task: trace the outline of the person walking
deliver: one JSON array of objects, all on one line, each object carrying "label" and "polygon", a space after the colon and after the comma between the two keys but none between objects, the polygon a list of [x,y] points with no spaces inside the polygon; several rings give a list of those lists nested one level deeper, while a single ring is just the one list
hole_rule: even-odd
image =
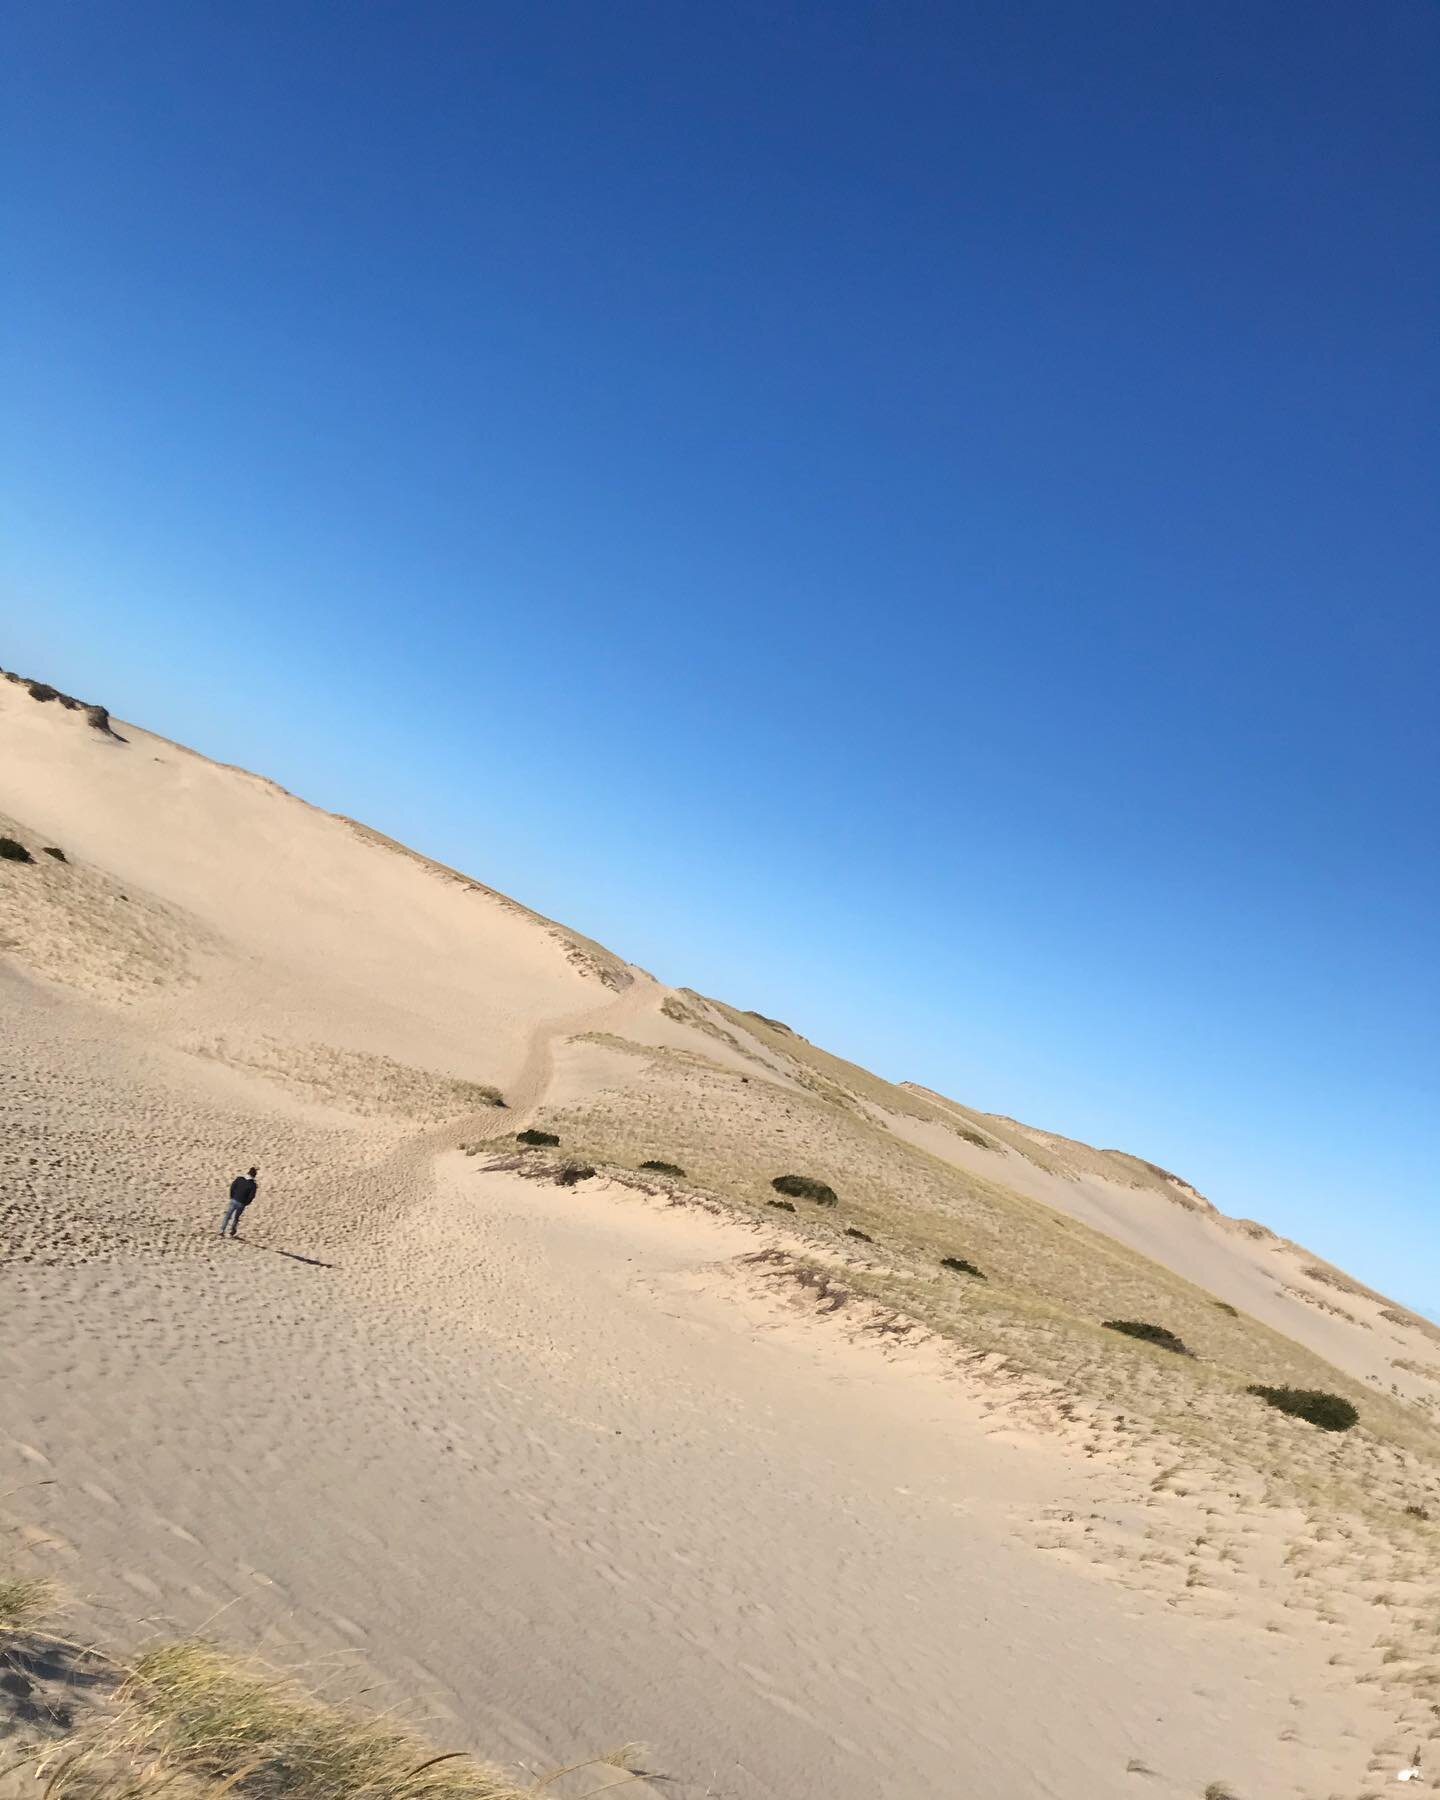
[{"label": "person walking", "polygon": [[246,1175],[237,1175],[230,1185],[228,1206],[219,1232],[222,1237],[228,1235],[235,1238],[240,1220],[246,1208],[255,1199],[257,1191],[257,1169],[252,1166]]}]

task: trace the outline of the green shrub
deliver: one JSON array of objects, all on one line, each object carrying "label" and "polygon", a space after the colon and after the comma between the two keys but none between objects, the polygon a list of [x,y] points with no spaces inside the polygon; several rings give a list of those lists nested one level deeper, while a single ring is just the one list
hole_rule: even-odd
[{"label": "green shrub", "polygon": [[683,1179],[686,1172],[682,1167],[662,1160],[646,1160],[639,1165],[641,1170],[660,1174],[677,1179]]},{"label": "green shrub", "polygon": [[845,1228],[845,1235],[863,1242],[869,1243],[873,1242],[871,1236],[859,1228],[853,1226]]},{"label": "green shrub", "polygon": [[516,1141],[522,1144],[530,1146],[554,1146],[559,1144],[561,1138],[556,1134],[532,1128],[520,1131],[516,1135]]},{"label": "green shrub", "polygon": [[940,1266],[951,1271],[965,1274],[969,1276],[983,1280],[989,1279],[978,1267],[966,1259],[953,1256],[945,1256],[940,1259]]},{"label": "green shrub", "polygon": [[0,859],[31,864],[34,860],[30,852],[16,840],[7,836],[0,836]]},{"label": "green shrub", "polygon": [[1324,1430],[1339,1432],[1351,1429],[1359,1421],[1359,1413],[1355,1406],[1345,1398],[1325,1391],[1251,1385],[1246,1392],[1263,1399],[1270,1405],[1289,1415],[1300,1418]]},{"label": "green shrub", "polygon": [[1181,1355],[1191,1354],[1184,1342],[1174,1333],[1167,1328],[1146,1322],[1129,1320],[1108,1320],[1103,1322],[1103,1328],[1141,1340]]},{"label": "green shrub", "polygon": [[796,1209],[791,1201],[784,1199],[771,1199],[766,1202],[769,1207],[794,1213]]},{"label": "green shrub", "polygon": [[59,862],[66,863],[68,860],[64,851],[60,848],[56,846],[44,846],[44,853]]},{"label": "green shrub", "polygon": [[821,1206],[832,1207],[838,1203],[838,1196],[827,1184],[806,1176],[787,1174],[773,1179],[771,1185],[777,1192],[791,1197],[808,1199]]}]

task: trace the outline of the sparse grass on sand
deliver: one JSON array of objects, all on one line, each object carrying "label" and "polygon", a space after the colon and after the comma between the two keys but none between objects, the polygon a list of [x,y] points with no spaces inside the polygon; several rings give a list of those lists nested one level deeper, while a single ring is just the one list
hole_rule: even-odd
[{"label": "sparse grass on sand", "polygon": [[50,1610],[55,1598],[53,1583],[42,1577],[23,1577],[0,1575],[0,1630],[17,1631],[33,1625],[43,1618]]},{"label": "sparse grass on sand", "polygon": [[[913,1091],[893,1088],[761,1023],[689,996],[669,1016],[702,1030],[693,1047],[644,1045],[610,1037],[600,1040],[621,1060],[612,1084],[546,1116],[568,1147],[607,1174],[645,1186],[639,1167],[660,1141],[684,1168],[694,1201],[782,1227],[795,1241],[779,1262],[758,1261],[745,1273],[876,1343],[940,1341],[980,1385],[1010,1389],[1009,1407],[1045,1430],[1081,1430],[1087,1453],[1140,1464],[1152,1454],[1185,1471],[1191,1490],[1249,1494],[1267,1509],[1298,1510],[1307,1526],[1291,1555],[1295,1607],[1330,1617],[1338,1562],[1394,1585],[1392,1617],[1406,1652],[1375,1673],[1429,1715],[1431,1670],[1440,1675],[1439,1597],[1429,1539],[1440,1504],[1440,1435],[1424,1409],[1345,1375],[1307,1348],[1123,1244],[989,1177],[938,1156],[907,1131],[928,1103]],[[1257,1402],[1247,1387],[1332,1391],[1360,1415],[1356,1430],[1322,1430]],[[775,1169],[820,1169],[844,1198],[840,1212],[802,1204],[793,1215],[773,1210]],[[1189,1354],[1156,1355],[1156,1345],[1101,1326],[1103,1320],[1157,1321]],[[1010,1147],[1043,1163],[1062,1154],[1055,1144],[1009,1145],[1019,1128],[981,1117]],[[956,1280],[949,1257],[983,1268],[988,1281]],[[1141,1169],[1136,1178],[1175,1199],[1170,1181]],[[724,1064],[708,1051],[706,1035],[743,1060]]]}]

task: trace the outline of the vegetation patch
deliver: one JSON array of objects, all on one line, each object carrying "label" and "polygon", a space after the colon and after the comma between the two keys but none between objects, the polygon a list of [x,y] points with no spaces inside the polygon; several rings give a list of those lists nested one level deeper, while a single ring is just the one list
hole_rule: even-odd
[{"label": "vegetation patch", "polygon": [[992,1152],[996,1150],[997,1146],[981,1134],[965,1127],[955,1126],[954,1130],[963,1140],[975,1146]]},{"label": "vegetation patch", "polygon": [[596,1171],[592,1166],[566,1165],[556,1173],[555,1178],[557,1185],[568,1187],[595,1176]]},{"label": "vegetation patch", "polygon": [[771,1185],[777,1192],[791,1197],[808,1199],[821,1206],[832,1207],[838,1204],[838,1197],[833,1189],[825,1183],[807,1176],[788,1174],[773,1178]]},{"label": "vegetation patch", "polygon": [[845,1235],[862,1242],[870,1243],[874,1241],[872,1237],[861,1229],[852,1226],[845,1229]]},{"label": "vegetation patch", "polygon": [[57,846],[44,846],[44,853],[59,862],[66,863],[68,859],[63,849]]},{"label": "vegetation patch", "polygon": [[771,1199],[766,1202],[769,1207],[794,1213],[796,1209],[793,1203],[786,1199]]},{"label": "vegetation patch", "polygon": [[0,1629],[19,1630],[35,1625],[48,1611],[56,1598],[53,1583],[41,1577],[20,1578],[0,1576]]},{"label": "vegetation patch", "polygon": [[528,1128],[516,1133],[516,1142],[533,1147],[546,1146],[557,1146],[561,1141],[557,1134],[533,1128]]},{"label": "vegetation patch", "polygon": [[1188,1356],[1192,1354],[1181,1338],[1168,1328],[1144,1321],[1128,1320],[1108,1320],[1102,1322],[1105,1329],[1147,1342],[1177,1354]]},{"label": "vegetation patch", "polygon": [[641,1170],[663,1175],[676,1179],[681,1179],[685,1178],[686,1171],[678,1165],[662,1160],[646,1160],[639,1165]]},{"label": "vegetation patch", "polygon": [[1347,1399],[1326,1391],[1257,1385],[1251,1385],[1247,1392],[1264,1400],[1273,1407],[1289,1415],[1303,1419],[1321,1429],[1336,1432],[1348,1431],[1359,1422],[1358,1409]]},{"label": "vegetation patch", "polygon": [[28,849],[18,841],[8,836],[0,836],[0,859],[24,863],[32,863],[34,859]]},{"label": "vegetation patch", "polygon": [[946,1256],[940,1259],[940,1266],[950,1271],[960,1273],[982,1280],[989,1279],[977,1266],[964,1257]]},{"label": "vegetation patch", "polygon": [[394,1800],[501,1800],[515,1791],[502,1775],[460,1753],[434,1754],[427,1745],[393,1724],[316,1703],[291,1682],[232,1661],[201,1643],[182,1643],[157,1649],[140,1658],[124,1690],[122,1710],[109,1749],[141,1759],[157,1758],[188,1773],[223,1781],[225,1787],[252,1800]]},{"label": "vegetation patch", "polygon": [[1238,1309],[1233,1305],[1223,1300],[1218,1299],[1213,1302],[1217,1309],[1232,1317],[1239,1317]]}]

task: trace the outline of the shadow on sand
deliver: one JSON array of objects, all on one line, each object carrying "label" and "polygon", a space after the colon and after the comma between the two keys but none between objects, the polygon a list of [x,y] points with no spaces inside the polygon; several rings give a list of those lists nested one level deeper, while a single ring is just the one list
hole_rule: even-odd
[{"label": "shadow on sand", "polygon": [[236,1237],[233,1241],[253,1250],[286,1258],[310,1266],[330,1270],[336,1269],[337,1265],[315,1258],[306,1256],[277,1247],[258,1243],[247,1238]]},{"label": "shadow on sand", "polygon": [[17,1735],[45,1737],[64,1734],[76,1724],[77,1708],[114,1690],[120,1677],[116,1668],[106,1658],[83,1647],[25,1631],[7,1633],[0,1642],[0,1742]]}]

